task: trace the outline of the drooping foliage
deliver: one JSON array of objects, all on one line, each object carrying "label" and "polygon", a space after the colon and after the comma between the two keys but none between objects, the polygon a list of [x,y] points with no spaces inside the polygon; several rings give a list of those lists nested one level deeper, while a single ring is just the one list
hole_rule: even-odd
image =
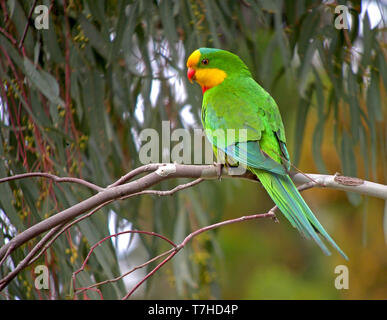
[{"label": "drooping foliage", "polygon": [[[304,152],[312,152],[318,172],[328,173],[328,159],[322,155],[321,147],[326,142],[326,132],[332,129],[336,155],[342,167],[335,169],[343,174],[382,181],[387,173],[387,154],[386,97],[387,79],[385,5],[376,2],[383,18],[377,26],[365,11],[369,2],[349,1],[328,2],[314,1],[235,1],[193,0],[171,1],[162,0],[70,1],[63,0],[41,1],[1,0],[0,21],[0,177],[36,171],[83,178],[101,186],[107,186],[128,171],[141,165],[138,155],[140,130],[150,127],[161,133],[162,121],[169,120],[172,128],[199,128],[201,98],[198,88],[187,85],[185,63],[188,54],[198,47],[218,47],[237,53],[247,64],[255,77],[276,99],[281,97],[280,87],[287,86],[294,90],[295,103],[291,105],[278,104],[285,117],[295,116],[295,124],[287,134],[293,161],[297,165]],[[34,268],[28,268],[7,287],[6,297],[28,299],[64,298],[71,290],[71,275],[81,264],[91,246],[112,232],[112,215],[117,215],[115,230],[127,219],[133,228],[158,232],[178,241],[193,229],[220,220],[225,204],[225,191],[212,181],[167,198],[143,196],[112,204],[64,233],[35,264],[45,264],[49,267],[51,287],[46,293],[34,290]],[[0,184],[0,246],[22,230],[90,196],[92,192],[82,187],[33,178]],[[216,256],[222,255],[214,234],[199,239],[177,256],[171,269],[155,280],[169,279],[178,296],[201,297],[219,297],[218,282],[215,276]],[[80,287],[120,275],[119,258],[114,242],[106,241],[91,258],[88,269],[77,278]],[[168,248],[157,239],[142,236],[143,256],[153,256]],[[121,298],[127,290],[122,280],[100,288],[104,298]],[[337,29],[335,8],[340,4],[346,5],[350,16],[349,29]],[[0,270],[0,276],[9,272],[30,250],[29,244],[14,254]],[[38,29],[35,24],[41,12],[35,13],[34,8],[39,5],[48,7],[48,29]],[[310,118],[314,118],[312,135],[304,135]],[[312,140],[312,150],[302,149],[305,140]],[[162,183],[162,189],[172,188],[177,181]],[[358,204],[361,198],[350,195],[352,204]],[[94,292],[88,292],[90,298],[99,298]],[[151,279],[146,285],[149,290],[153,284]]]}]

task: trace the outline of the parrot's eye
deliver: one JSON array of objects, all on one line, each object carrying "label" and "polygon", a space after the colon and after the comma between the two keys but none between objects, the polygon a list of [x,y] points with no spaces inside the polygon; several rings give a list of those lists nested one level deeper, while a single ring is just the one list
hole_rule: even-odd
[{"label": "parrot's eye", "polygon": [[204,59],[200,62],[204,65],[208,65],[209,61],[208,59]]}]

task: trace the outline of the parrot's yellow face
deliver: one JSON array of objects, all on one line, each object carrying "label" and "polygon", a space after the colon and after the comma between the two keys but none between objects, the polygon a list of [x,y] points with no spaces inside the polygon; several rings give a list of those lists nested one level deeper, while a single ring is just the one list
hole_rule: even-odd
[{"label": "parrot's yellow face", "polygon": [[199,49],[193,52],[189,57],[187,61],[187,69],[188,67],[187,75],[188,79],[192,82],[192,80],[196,81],[202,88],[203,94],[207,90],[222,83],[227,76],[226,72],[216,67],[216,64],[212,63],[212,59],[211,54],[202,54]]}]

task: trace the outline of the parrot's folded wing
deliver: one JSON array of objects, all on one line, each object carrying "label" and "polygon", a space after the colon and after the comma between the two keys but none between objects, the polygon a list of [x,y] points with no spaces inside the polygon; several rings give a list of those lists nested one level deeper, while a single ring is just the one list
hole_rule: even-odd
[{"label": "parrot's folded wing", "polygon": [[230,145],[226,147],[223,151],[230,157],[242,164],[252,168],[260,169],[281,175],[287,175],[288,173],[282,164],[279,163],[272,159],[265,153],[260,149],[259,141],[249,141],[245,142],[241,142]]}]

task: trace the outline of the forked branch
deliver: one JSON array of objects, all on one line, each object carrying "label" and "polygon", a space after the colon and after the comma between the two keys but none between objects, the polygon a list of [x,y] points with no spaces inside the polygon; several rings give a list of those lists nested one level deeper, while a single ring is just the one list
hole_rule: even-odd
[{"label": "forked branch", "polygon": [[[23,269],[37,259],[52,243],[62,233],[76,223],[92,214],[113,201],[126,199],[130,197],[147,194],[152,194],[160,196],[167,196],[172,195],[176,192],[193,186],[209,179],[228,178],[248,179],[257,182],[257,178],[247,171],[243,174],[235,175],[230,169],[223,167],[220,172],[218,165],[199,165],[167,164],[159,163],[145,165],[135,169],[119,179],[114,183],[105,188],[96,185],[81,179],[68,177],[59,177],[46,173],[28,173],[0,179],[0,183],[23,178],[38,177],[50,179],[58,183],[67,182],[80,184],[97,192],[96,194],[34,225],[20,233],[0,248],[0,265],[4,264],[11,253],[27,242],[46,232],[46,234],[14,269],[0,281],[0,292]],[[291,175],[294,182],[298,185],[302,184],[301,189],[317,187],[331,188],[344,191],[354,192],[387,200],[387,186],[380,184],[351,177],[345,177],[338,174],[330,175],[296,173]],[[225,221],[201,229],[188,236],[185,241],[172,250],[168,257],[161,263],[160,267],[169,260],[189,241],[198,234],[231,223],[264,217],[274,217],[273,211],[268,213],[238,218],[233,221]],[[196,179],[188,183],[179,185],[171,190],[155,190],[149,189],[166,179],[188,178]],[[133,293],[131,292],[127,294],[127,298]],[[152,275],[156,270],[147,275]]]}]

